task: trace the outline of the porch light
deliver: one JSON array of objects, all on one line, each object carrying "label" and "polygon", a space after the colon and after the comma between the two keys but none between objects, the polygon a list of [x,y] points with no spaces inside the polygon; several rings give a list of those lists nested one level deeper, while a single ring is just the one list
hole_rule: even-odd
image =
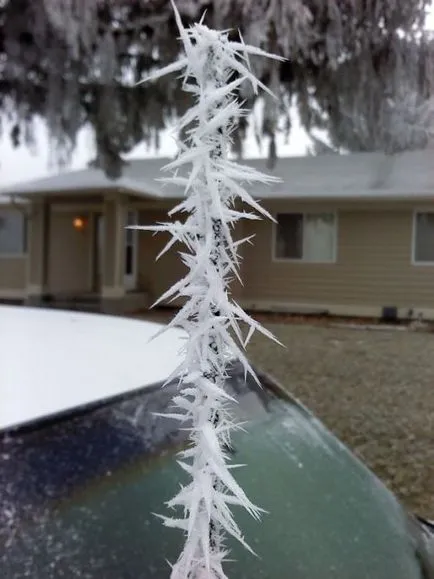
[{"label": "porch light", "polygon": [[84,218],[82,217],[78,217],[78,216],[74,218],[72,223],[75,230],[82,230],[85,228],[86,224],[86,222]]}]

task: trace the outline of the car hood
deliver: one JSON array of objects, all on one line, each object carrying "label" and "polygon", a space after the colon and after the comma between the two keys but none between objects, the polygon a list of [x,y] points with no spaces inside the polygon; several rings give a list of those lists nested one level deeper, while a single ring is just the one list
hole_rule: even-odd
[{"label": "car hood", "polygon": [[[167,514],[164,502],[173,496],[184,476],[175,459],[175,449],[185,444],[185,433],[174,430],[172,422],[155,416],[154,412],[167,407],[174,392],[169,387],[146,390],[136,397],[30,431],[17,432],[3,437],[0,450],[5,458],[0,465],[0,498],[4,507],[0,522],[0,559],[7,578],[58,579],[62,577],[95,579],[166,578],[169,572],[167,561],[175,562],[182,543],[181,533],[164,527],[154,513]],[[226,563],[228,576],[237,578],[298,579],[419,579],[426,577],[420,558],[417,533],[410,530],[408,516],[391,492],[314,417],[296,401],[244,382],[240,377],[230,384],[239,399],[238,414],[250,419],[246,432],[238,432],[233,439],[232,455],[235,462],[248,465],[237,470],[237,478],[251,499],[266,511],[258,523],[239,510],[235,513],[247,541],[256,553],[256,558],[229,540],[232,562]]]}]

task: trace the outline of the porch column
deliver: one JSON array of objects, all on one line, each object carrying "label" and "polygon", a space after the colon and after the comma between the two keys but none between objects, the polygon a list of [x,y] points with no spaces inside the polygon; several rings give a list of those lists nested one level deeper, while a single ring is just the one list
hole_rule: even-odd
[{"label": "porch column", "polygon": [[30,217],[28,221],[27,262],[26,302],[30,305],[39,305],[43,300],[44,295],[48,293],[48,259],[49,245],[50,207],[46,199],[38,200],[31,202],[31,208]]},{"label": "porch column", "polygon": [[102,303],[104,311],[117,311],[119,305],[125,295],[124,273],[125,267],[125,234],[126,212],[126,204],[124,198],[120,195],[115,196],[107,196],[104,200],[104,232],[102,274],[102,284],[101,293]]}]

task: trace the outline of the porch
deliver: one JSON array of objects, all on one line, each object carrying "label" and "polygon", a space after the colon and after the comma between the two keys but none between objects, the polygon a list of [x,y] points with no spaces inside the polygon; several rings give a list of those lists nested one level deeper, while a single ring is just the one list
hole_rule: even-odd
[{"label": "porch", "polygon": [[165,239],[157,240],[149,233],[126,229],[127,225],[155,223],[165,218],[169,206],[122,192],[113,193],[102,192],[90,195],[54,195],[33,197],[29,206],[28,233],[26,301],[28,305],[111,313],[126,313],[147,308],[163,289],[165,284],[174,281],[178,267],[171,268],[166,262],[163,269],[155,265],[155,259]]}]

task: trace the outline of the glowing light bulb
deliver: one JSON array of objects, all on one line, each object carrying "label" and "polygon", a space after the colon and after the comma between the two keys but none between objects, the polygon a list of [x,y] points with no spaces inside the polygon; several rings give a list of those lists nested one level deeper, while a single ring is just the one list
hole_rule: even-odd
[{"label": "glowing light bulb", "polygon": [[73,227],[77,230],[83,230],[85,226],[85,220],[81,217],[75,217],[73,220]]}]

